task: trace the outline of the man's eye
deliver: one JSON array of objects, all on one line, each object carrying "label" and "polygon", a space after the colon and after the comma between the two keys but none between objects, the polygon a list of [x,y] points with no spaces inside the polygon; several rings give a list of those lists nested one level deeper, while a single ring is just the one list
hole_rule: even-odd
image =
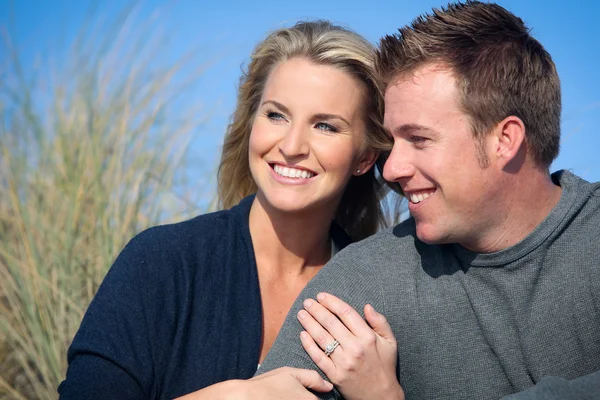
[{"label": "man's eye", "polygon": [[417,143],[417,144],[425,142],[427,139],[427,138],[419,136],[411,136],[409,140],[413,143]]},{"label": "man's eye", "polygon": [[338,129],[332,125],[331,125],[327,123],[320,122],[315,125],[316,128],[320,130],[334,133],[338,132]]}]

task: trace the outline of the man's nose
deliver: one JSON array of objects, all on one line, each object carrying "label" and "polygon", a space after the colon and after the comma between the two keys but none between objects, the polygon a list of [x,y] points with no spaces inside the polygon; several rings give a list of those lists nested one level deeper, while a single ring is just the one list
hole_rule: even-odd
[{"label": "man's nose", "polygon": [[393,182],[398,182],[404,179],[412,177],[415,173],[416,169],[411,159],[410,151],[406,149],[402,149],[396,142],[389,156],[384,165],[383,176],[386,181]]}]

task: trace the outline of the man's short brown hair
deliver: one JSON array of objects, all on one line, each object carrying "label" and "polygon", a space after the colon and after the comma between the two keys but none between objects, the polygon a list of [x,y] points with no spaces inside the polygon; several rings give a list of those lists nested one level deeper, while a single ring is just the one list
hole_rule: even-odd
[{"label": "man's short brown hair", "polygon": [[382,37],[376,56],[376,68],[385,85],[402,75],[410,73],[427,64],[436,63],[449,67],[457,80],[457,87],[461,94],[460,103],[464,111],[470,118],[475,138],[481,140],[494,126],[505,118],[512,115],[519,117],[525,125],[529,154],[538,165],[548,167],[559,153],[561,101],[560,81],[554,64],[549,54],[537,40],[533,38],[522,20],[497,4],[469,1],[465,3],[456,3],[416,18],[410,25],[399,29],[399,33]]}]

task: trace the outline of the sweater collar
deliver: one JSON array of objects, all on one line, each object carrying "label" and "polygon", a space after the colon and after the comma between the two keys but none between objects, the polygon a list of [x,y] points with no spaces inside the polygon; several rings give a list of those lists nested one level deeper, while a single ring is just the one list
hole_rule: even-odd
[{"label": "sweater collar", "polygon": [[520,242],[510,247],[494,253],[479,253],[470,251],[458,244],[449,245],[458,258],[464,263],[476,267],[502,267],[527,255],[536,249],[549,238],[557,235],[562,231],[561,227],[565,226],[585,203],[597,186],[588,182],[565,170],[560,170],[551,175],[552,180],[563,189],[558,203],[546,218],[528,235]]}]

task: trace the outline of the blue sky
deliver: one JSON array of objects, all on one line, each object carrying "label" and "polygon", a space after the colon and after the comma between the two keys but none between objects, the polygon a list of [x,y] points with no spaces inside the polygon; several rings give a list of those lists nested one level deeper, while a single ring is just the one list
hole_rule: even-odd
[{"label": "blue sky", "polygon": [[[236,87],[242,66],[247,60],[253,46],[271,30],[292,24],[299,19],[325,18],[353,29],[374,43],[384,34],[395,32],[398,27],[409,22],[417,15],[444,4],[444,1],[362,0],[231,1],[181,0],[139,0],[136,5],[141,20],[150,16],[157,29],[166,34],[168,42],[160,56],[166,58],[192,50],[191,62],[196,65],[211,64],[191,90],[190,99],[204,105],[211,115],[209,122],[197,133],[192,151],[205,161],[204,165],[214,165],[217,161],[224,130],[235,103]],[[500,0],[499,3],[522,18],[554,58],[561,78],[563,93],[563,110],[561,154],[552,169],[568,168],[590,181],[600,181],[600,137],[598,130],[600,123],[600,24],[596,21],[600,11],[600,1],[588,0],[567,2],[551,0],[542,1]],[[60,54],[59,50],[72,41],[93,4],[93,18],[109,18],[121,8],[122,2],[113,0],[0,0],[0,25],[7,27],[26,63],[33,63],[36,56],[46,57]]]}]

